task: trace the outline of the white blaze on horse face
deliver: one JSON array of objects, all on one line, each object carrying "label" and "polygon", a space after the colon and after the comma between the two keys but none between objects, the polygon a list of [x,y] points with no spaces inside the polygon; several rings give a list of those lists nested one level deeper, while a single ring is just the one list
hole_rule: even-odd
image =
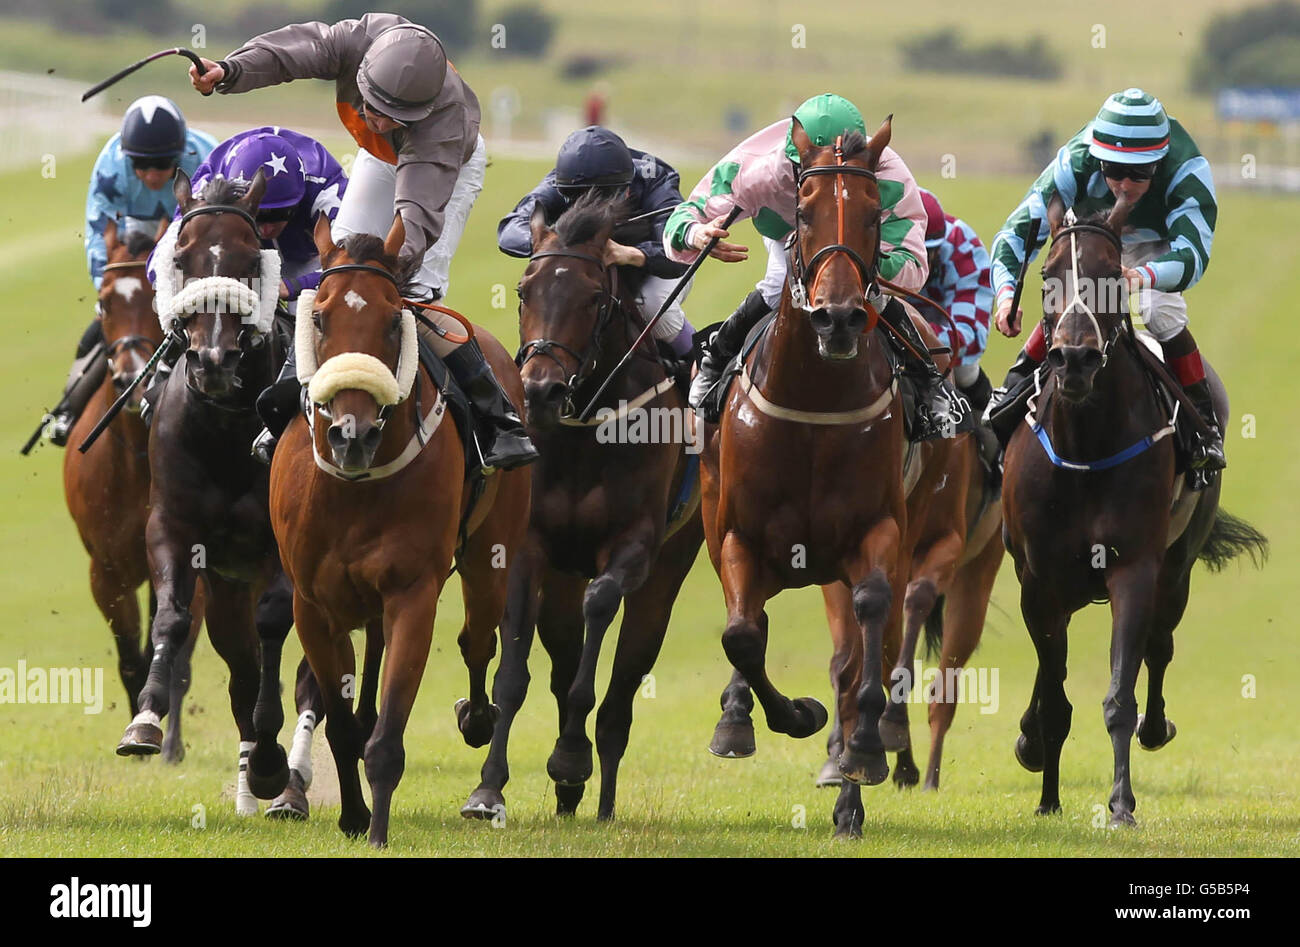
[{"label": "white blaze on horse face", "polygon": [[360,311],[366,304],[366,300],[358,293],[354,290],[349,290],[344,298],[345,302],[355,311]]},{"label": "white blaze on horse face", "polygon": [[113,291],[124,299],[129,302],[132,297],[142,288],[143,284],[139,278],[133,277],[118,277],[113,284]]},{"label": "white blaze on horse face", "polygon": [[565,275],[568,271],[568,267],[557,267],[554,272],[555,276],[559,277]]},{"label": "white blaze on horse face", "polygon": [[223,248],[218,244],[214,244],[209,247],[209,251],[213,259],[214,265],[219,264],[219,259]]}]

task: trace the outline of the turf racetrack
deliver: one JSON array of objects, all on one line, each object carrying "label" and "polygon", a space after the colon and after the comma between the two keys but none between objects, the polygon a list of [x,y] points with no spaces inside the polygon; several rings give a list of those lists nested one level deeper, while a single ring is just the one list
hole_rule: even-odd
[{"label": "turf racetrack", "polygon": [[[430,660],[406,737],[407,769],[395,796],[389,854],[584,855],[1279,855],[1300,851],[1300,773],[1294,728],[1300,709],[1300,638],[1292,612],[1300,553],[1300,459],[1294,450],[1291,321],[1298,263],[1293,226],[1300,200],[1223,193],[1212,267],[1189,297],[1193,331],[1230,389],[1224,505],[1271,537],[1274,556],[1264,572],[1232,565],[1217,577],[1198,567],[1167,680],[1167,704],[1179,737],[1159,754],[1133,753],[1138,831],[1104,830],[1112,757],[1099,707],[1108,679],[1109,615],[1098,606],[1073,622],[1067,691],[1076,712],[1062,760],[1062,816],[1035,818],[1040,779],[1017,766],[1011,750],[1032,684],[1035,657],[1019,615],[1013,568],[1005,561],[975,666],[999,672],[996,712],[963,704],[947,741],[941,793],[897,792],[890,783],[865,791],[866,819],[861,843],[831,844],[832,791],[812,787],[824,755],[824,732],[802,742],[769,733],[757,717],[758,755],[747,761],[719,761],[705,752],[729,669],[719,641],[724,619],[719,582],[702,554],[677,606],[652,683],[637,700],[614,824],[596,824],[594,782],[575,820],[557,821],[544,765],[556,733],[545,652],[534,647],[531,692],[512,732],[507,826],[461,820],[457,810],[477,783],[484,752],[463,746],[450,708],[468,685],[454,638],[461,619],[454,579],[444,594]],[[91,156],[61,158],[55,179],[42,178],[37,168],[0,177],[0,278],[5,288],[4,368],[0,401],[0,550],[0,667],[103,666],[106,701],[97,716],[76,705],[0,704],[0,851],[8,855],[339,855],[372,853],[337,831],[337,787],[323,733],[317,733],[311,821],[305,825],[236,818],[233,805],[237,736],[228,710],[225,667],[204,638],[198,647],[184,721],[187,758],[177,767],[116,757],[113,752],[127,718],[111,637],[89,594],[86,559],[63,503],[60,450],[44,446],[26,459],[17,450],[58,389],[93,302],[80,246],[81,213]],[[450,302],[515,345],[513,287],[522,265],[495,250],[495,222],[545,170],[541,164],[494,160],[455,264]],[[816,589],[784,593],[770,605],[769,668],[786,694],[828,696],[829,643]],[[988,241],[1029,180],[962,178],[924,181]],[[742,265],[705,264],[686,309],[697,327],[726,316],[759,274],[761,260]],[[1014,343],[998,338],[985,362],[997,382],[1012,358]],[[923,707],[913,705],[912,732],[920,766],[929,748]],[[291,634],[283,662],[288,689],[301,648]],[[614,644],[607,640],[599,685],[601,696]],[[1038,292],[1036,266],[1025,296],[1031,309]],[[286,747],[294,717],[287,703]],[[703,169],[682,172],[689,186]]]}]

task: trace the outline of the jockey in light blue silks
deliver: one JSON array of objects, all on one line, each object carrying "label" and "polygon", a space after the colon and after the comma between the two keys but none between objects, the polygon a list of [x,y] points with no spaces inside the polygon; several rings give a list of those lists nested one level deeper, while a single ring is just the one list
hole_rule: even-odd
[{"label": "jockey in light blue silks", "polygon": [[[110,222],[116,222],[121,232],[138,229],[153,231],[176,210],[176,201],[170,185],[177,166],[191,175],[217,144],[214,136],[189,128],[177,104],[162,96],[151,95],[135,100],[125,112],[121,131],[107,141],[94,163],[86,200],[84,241],[89,275],[98,291],[108,257],[103,233]],[[65,445],[69,432],[103,378],[107,367],[102,348],[104,340],[97,306],[96,314],[80,340],[64,393],[64,407],[51,417],[46,431],[52,444]]]},{"label": "jockey in light blue silks", "polygon": [[[317,217],[324,212],[332,223],[338,213],[348,180],[337,160],[320,143],[310,137],[280,126],[265,126],[241,132],[216,147],[192,177],[192,192],[199,197],[208,181],[217,178],[238,182],[251,182],[260,169],[267,183],[256,217],[263,248],[277,250],[281,258],[281,285],[278,293],[292,315],[300,292],[318,287],[321,265],[312,233]],[[267,426],[254,442],[254,454],[268,463],[276,440],[297,409],[298,385],[291,346],[289,358],[276,382],[259,396],[257,408]],[[151,257],[149,275],[152,281],[158,263]],[[178,208],[172,228],[178,227],[181,215]],[[159,370],[159,383],[165,378],[165,370]],[[171,245],[166,239],[159,246]]]}]

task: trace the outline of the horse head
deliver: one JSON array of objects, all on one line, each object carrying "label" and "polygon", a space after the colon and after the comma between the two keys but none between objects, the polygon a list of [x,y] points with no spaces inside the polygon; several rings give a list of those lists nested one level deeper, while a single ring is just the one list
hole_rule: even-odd
[{"label": "horse head", "polygon": [[[278,271],[267,274],[255,216],[267,184],[260,170],[251,183],[215,177],[206,182],[199,198],[191,193],[190,179],[178,170],[173,190],[182,213],[171,264],[175,282],[173,315],[180,320],[189,344],[186,354],[187,381],[192,388],[213,399],[224,399],[244,387],[240,372],[242,355],[265,347],[270,327],[270,314],[260,310],[273,307],[278,288]],[[263,286],[273,277],[275,286]]]},{"label": "horse head", "polygon": [[[154,292],[145,274],[148,258],[157,237],[140,231],[131,232],[124,241],[120,239],[116,222],[109,222],[104,233],[107,261],[97,300],[97,308],[105,341],[112,385],[118,395],[132,384],[162,340],[162,333],[153,308]],[[126,408],[129,413],[138,413],[144,386],[138,386]],[[165,220],[158,234],[167,226]]]},{"label": "horse head", "polygon": [[533,255],[518,285],[521,346],[516,357],[521,369],[529,425],[543,429],[555,426],[572,405],[574,395],[594,374],[607,330],[620,303],[611,292],[611,275],[604,261],[604,249],[626,205],[592,194],[582,197],[557,220],[554,230],[546,224],[544,209],[539,206],[531,217]]},{"label": "horse head", "polygon": [[1055,195],[1047,209],[1052,244],[1043,268],[1044,334],[1050,343],[1047,359],[1062,397],[1070,403],[1081,403],[1092,393],[1098,372],[1106,364],[1117,335],[1123,326],[1129,291],[1123,278],[1121,260],[1123,227],[1131,208],[1128,204],[1118,202],[1108,215],[1102,212],[1080,221],[1066,222],[1063,201]]},{"label": "horse head", "polygon": [[419,264],[419,259],[398,258],[406,236],[401,216],[397,215],[386,239],[363,233],[346,237],[341,245],[333,242],[328,218],[322,214],[318,217],[313,236],[322,262],[322,280],[307,313],[299,299],[297,364],[300,378],[310,374],[309,397],[331,421],[326,437],[336,465],[348,473],[369,469],[382,439],[383,427],[392,408],[408,396],[418,367],[415,318],[404,306],[399,287]]},{"label": "horse head", "polygon": [[881,201],[875,173],[880,156],[890,140],[892,115],[869,140],[855,132],[840,137],[833,145],[815,146],[796,118],[790,137],[800,157],[793,257],[794,273],[805,308],[817,337],[819,355],[825,359],[852,359],[857,356],[859,336],[873,327],[878,314],[871,309],[868,298],[875,279],[881,228]]}]

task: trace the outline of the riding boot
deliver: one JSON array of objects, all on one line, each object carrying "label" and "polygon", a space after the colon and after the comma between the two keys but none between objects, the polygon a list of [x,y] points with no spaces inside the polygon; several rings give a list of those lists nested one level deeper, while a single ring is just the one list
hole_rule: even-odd
[{"label": "riding boot", "polygon": [[758,290],[753,290],[742,302],[733,314],[714,332],[703,347],[699,370],[692,384],[688,401],[701,418],[709,423],[717,423],[721,414],[724,385],[720,384],[728,364],[739,352],[748,334],[759,321],[771,311]]},{"label": "riding boot", "polygon": [[105,357],[105,341],[100,320],[97,316],[84,331],[76,350],[75,359],[69,372],[59,404],[52,413],[48,422],[47,435],[50,442],[58,446],[66,446],[70,432],[94,393],[102,384],[107,372],[107,361]]},{"label": "riding boot", "polygon": [[953,405],[943,381],[943,377],[929,356],[928,346],[912,322],[903,304],[896,297],[888,297],[879,314],[916,352],[909,351],[894,334],[886,333],[895,349],[904,362],[904,374],[915,384],[916,404],[910,439],[915,442],[953,436],[960,417],[953,414]]},{"label": "riding boot", "polygon": [[1220,470],[1227,466],[1221,429],[1212,400],[1208,379],[1203,378],[1198,382],[1184,386],[1184,390],[1194,405],[1209,431],[1208,436],[1201,434],[1198,438],[1190,458],[1190,467],[1207,472]]},{"label": "riding boot", "polygon": [[537,460],[539,455],[529,438],[517,411],[500,385],[480,348],[476,339],[471,339],[456,348],[444,358],[444,362],[469,401],[475,418],[474,433],[477,445],[466,445],[468,450],[476,450],[485,476],[499,469],[514,469]]},{"label": "riding boot", "polygon": [[[980,366],[976,379],[968,385],[958,385],[959,390],[969,403],[973,414],[981,419],[993,392],[991,381]],[[981,460],[987,471],[997,474],[997,459],[1000,449],[998,439],[987,423],[978,423],[974,432],[979,450]]]},{"label": "riding boot", "polygon": [[1042,361],[1034,358],[1028,344],[1020,352],[1007,374],[1002,386],[994,390],[985,411],[984,419],[996,435],[1001,446],[1004,451],[1016,427],[1023,419],[1027,410],[1027,402],[1032,390],[1033,378]]},{"label": "riding boot", "polygon": [[276,380],[260,393],[255,403],[256,410],[265,425],[253,442],[251,453],[261,462],[269,465],[278,440],[299,409],[302,387],[297,378],[294,347],[290,346],[286,360]]}]

